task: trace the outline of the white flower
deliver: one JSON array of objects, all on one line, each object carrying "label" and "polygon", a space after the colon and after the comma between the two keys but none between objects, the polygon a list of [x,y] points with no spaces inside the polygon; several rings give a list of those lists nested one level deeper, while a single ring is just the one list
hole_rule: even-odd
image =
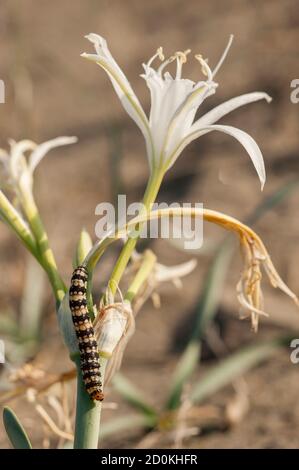
[{"label": "white flower", "polygon": [[[17,142],[10,140],[10,152],[0,149],[0,166],[2,163],[2,170],[0,173],[0,187],[13,189],[18,197],[22,193],[27,193],[32,191],[33,179],[34,172],[37,166],[47,153],[52,149],[61,146],[71,144],[77,142],[77,137],[59,137],[48,141],[47,141],[39,145],[29,140],[24,140]],[[29,151],[29,157],[25,156]]]},{"label": "white flower", "polygon": [[[195,120],[196,112],[203,101],[209,96],[216,92],[217,84],[214,79],[226,56],[233,38],[231,35],[227,46],[219,62],[212,71],[200,54],[195,56],[201,66],[206,79],[196,83],[191,80],[182,78],[182,67],[191,51],[177,52],[165,61],[162,48],[158,49],[155,55],[149,60],[147,64],[143,64],[144,72],[141,76],[145,79],[151,95],[151,107],[148,119],[128,80],[110,53],[105,39],[93,32],[85,37],[94,44],[96,54],[82,54],[82,56],[96,62],[106,71],[126,111],[139,127],[145,138],[148,157],[151,170],[160,169],[165,171],[170,168],[187,145],[195,139],[209,132],[216,130],[223,132],[235,138],[244,146],[252,161],[260,179],[263,188],[266,178],[263,158],[260,150],[254,139],[242,130],[227,125],[213,125],[222,117],[240,106],[265,98],[269,103],[271,99],[266,93],[256,92],[238,96],[218,106],[197,120]],[[176,61],[176,74],[173,78],[170,73],[164,71],[172,61]],[[162,62],[158,69],[153,69],[153,62],[159,58]]]}]

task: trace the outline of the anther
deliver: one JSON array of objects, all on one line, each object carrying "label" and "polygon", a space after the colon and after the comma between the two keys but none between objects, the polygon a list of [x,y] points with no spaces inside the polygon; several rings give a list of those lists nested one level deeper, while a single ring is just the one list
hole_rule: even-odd
[{"label": "anther", "polygon": [[147,67],[150,67],[153,62],[156,58],[158,58],[162,61],[166,59],[165,58],[163,52],[163,48],[161,47],[159,47],[156,52],[150,59],[147,64]]},{"label": "anther", "polygon": [[179,79],[181,78],[182,66],[183,64],[187,62],[187,55],[192,51],[189,49],[182,52],[183,51],[178,51],[175,53],[175,57],[177,61],[177,65],[176,78]]},{"label": "anther", "polygon": [[190,54],[191,50],[192,49],[188,49],[184,51],[178,51],[175,53],[175,57],[183,64],[187,62],[187,55]]},{"label": "anther", "polygon": [[208,79],[208,80],[212,80],[213,77],[212,72],[209,66],[208,65],[208,59],[203,59],[202,55],[201,54],[197,54],[194,56],[196,60],[198,60],[201,66],[202,73],[209,78]]}]

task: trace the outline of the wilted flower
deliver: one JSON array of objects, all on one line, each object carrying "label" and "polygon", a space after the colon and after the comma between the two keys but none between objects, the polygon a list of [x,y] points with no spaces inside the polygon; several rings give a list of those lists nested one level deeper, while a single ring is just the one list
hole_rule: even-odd
[{"label": "wilted flower", "polygon": [[96,334],[98,335],[98,345],[100,353],[106,357],[110,358],[122,337],[126,335],[130,331],[134,332],[134,318],[130,302],[126,301],[116,303],[110,303],[107,305],[102,305],[98,314],[94,325]]},{"label": "wilted flower", "polygon": [[294,300],[297,305],[299,305],[298,299],[295,295],[282,280],[276,270],[264,245],[257,235],[252,231],[253,236],[248,237],[240,234],[240,245],[244,260],[244,265],[240,281],[237,285],[237,293],[238,299],[241,305],[241,312],[246,317],[249,313],[251,317],[252,330],[256,332],[258,328],[259,315],[269,316],[264,310],[263,299],[261,286],[262,276],[261,268],[263,267],[273,287],[278,288]]},{"label": "wilted flower", "polygon": [[94,323],[95,332],[97,339],[99,351],[100,355],[105,357],[109,360],[105,375],[105,384],[108,384],[114,374],[120,367],[122,360],[123,354],[129,340],[135,332],[135,320],[130,301],[125,300],[121,302],[114,302],[112,297],[110,295],[110,301],[107,305],[102,304]]},{"label": "wilted flower", "polygon": [[244,264],[241,278],[237,285],[237,296],[243,310],[246,314],[251,316],[252,329],[256,331],[258,327],[258,320],[260,315],[269,316],[263,309],[263,303],[261,286],[262,276],[261,268],[263,268],[269,279],[273,287],[279,289],[287,295],[299,306],[299,301],[297,297],[282,280],[275,268],[264,244],[260,238],[251,228],[234,218],[222,213],[212,210],[200,208],[190,208],[178,207],[152,211],[146,215],[138,216],[131,220],[124,229],[122,229],[117,233],[115,238],[121,238],[123,232],[130,226],[150,220],[166,217],[176,217],[180,216],[201,217],[206,221],[216,224],[227,230],[234,232],[239,238],[242,252],[244,260]]},{"label": "wilted flower", "polygon": [[[242,130],[226,125],[214,125],[218,120],[238,107],[265,98],[268,102],[272,100],[266,93],[256,92],[238,96],[218,106],[200,118],[195,121],[195,116],[199,107],[205,99],[215,93],[218,84],[214,81],[215,77],[225,58],[232,42],[232,35],[223,54],[215,68],[212,71],[201,55],[194,56],[199,62],[205,79],[196,83],[189,79],[182,78],[182,67],[191,51],[177,52],[169,58],[165,60],[161,46],[147,64],[143,64],[144,72],[141,76],[145,80],[151,94],[151,107],[148,119],[128,80],[114,59],[109,50],[105,39],[96,34],[92,33],[85,37],[95,45],[95,54],[82,54],[82,56],[96,62],[106,71],[125,109],[140,129],[145,138],[148,157],[151,171],[158,169],[166,172],[174,163],[186,146],[195,139],[214,130],[223,132],[237,139],[244,147],[248,153],[255,167],[263,187],[266,178],[263,158],[260,150],[254,139]],[[172,61],[176,61],[176,73],[174,78],[165,69]],[[156,59],[160,59],[162,63],[157,69],[153,68],[153,63]]]}]

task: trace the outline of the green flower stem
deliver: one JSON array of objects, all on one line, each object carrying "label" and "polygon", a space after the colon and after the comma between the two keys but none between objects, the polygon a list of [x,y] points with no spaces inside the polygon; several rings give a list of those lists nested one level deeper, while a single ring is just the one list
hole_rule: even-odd
[{"label": "green flower stem", "polygon": [[17,235],[23,243],[38,261],[40,261],[36,242],[30,230],[21,216],[6,197],[1,190],[0,192],[0,215],[7,224]]},{"label": "green flower stem", "polygon": [[57,303],[60,303],[66,292],[66,288],[63,281],[60,276],[57,267],[53,252],[50,247],[47,235],[34,200],[31,194],[23,193],[22,204],[31,229],[36,241],[42,262],[42,264],[50,280]]},{"label": "green flower stem", "polygon": [[[82,377],[80,362],[80,357],[76,356],[74,359],[77,369],[77,392],[76,415],[74,445],[74,449],[96,449],[98,446],[100,427],[101,412],[102,406],[101,402],[93,402],[90,398],[86,391]],[[102,378],[102,382],[104,383],[104,376],[107,359],[100,356],[100,362]]]},{"label": "green flower stem", "polygon": [[[130,237],[130,234],[129,237],[121,252],[119,257],[116,263],[109,281],[109,287],[113,295],[115,294],[121,278],[130,259],[132,253],[135,247],[138,240],[138,236]],[[162,182],[164,174],[164,170],[158,169],[153,171],[149,180],[142,202],[143,206],[140,211],[139,216],[144,215],[149,212],[150,212],[152,204],[153,204],[156,198]],[[138,225],[132,230],[137,231],[141,229],[141,225]]]},{"label": "green flower stem", "polygon": [[129,287],[125,296],[125,300],[132,301],[139,291],[143,284],[146,280],[152,271],[155,265],[156,261],[156,257],[154,253],[150,250],[146,250],[144,253],[142,262],[140,267],[137,273]]}]

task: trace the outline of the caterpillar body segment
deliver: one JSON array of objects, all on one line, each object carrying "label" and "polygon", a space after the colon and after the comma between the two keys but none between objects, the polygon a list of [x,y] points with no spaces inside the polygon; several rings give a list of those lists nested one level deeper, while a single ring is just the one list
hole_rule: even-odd
[{"label": "caterpillar body segment", "polygon": [[69,292],[69,303],[78,342],[80,354],[82,375],[86,390],[92,400],[101,402],[104,398],[102,388],[99,357],[99,353],[92,323],[88,312],[87,303],[87,288],[88,274],[87,269],[83,266],[79,266],[74,271],[71,280],[71,284]]}]

